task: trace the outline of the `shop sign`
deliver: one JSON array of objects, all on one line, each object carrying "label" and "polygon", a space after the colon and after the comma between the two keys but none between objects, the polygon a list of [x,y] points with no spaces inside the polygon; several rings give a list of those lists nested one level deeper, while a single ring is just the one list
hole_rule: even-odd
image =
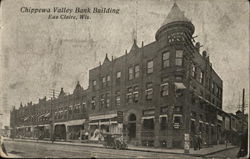
[{"label": "shop sign", "polygon": [[119,123],[123,123],[123,112],[121,111],[117,111],[117,122]]}]

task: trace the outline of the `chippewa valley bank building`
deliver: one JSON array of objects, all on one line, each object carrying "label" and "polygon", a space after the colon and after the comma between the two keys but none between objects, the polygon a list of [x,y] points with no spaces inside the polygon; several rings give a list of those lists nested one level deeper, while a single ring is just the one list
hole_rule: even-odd
[{"label": "chippewa valley bank building", "polygon": [[195,30],[194,26],[191,22],[180,9],[175,2],[162,26],[156,32],[155,37],[155,41],[147,45],[139,47],[135,40],[130,51],[115,59],[109,59],[107,55],[102,63],[98,66],[89,70],[89,85],[87,89],[83,89],[79,82],[77,84],[72,94],[66,95],[62,87],[59,96],[47,100],[45,97],[35,104],[31,102],[11,110],[10,125],[12,129],[11,133],[12,137],[51,140],[52,136],[57,140],[65,140],[67,141],[78,140],[99,141],[101,133],[123,134],[128,143],[135,145],[142,146],[162,147],[171,148],[184,148],[184,134],[190,134],[190,138],[196,134],[201,134],[204,144],[217,144],[222,142],[225,138],[224,130],[226,129],[224,120],[227,115],[222,109],[222,94],[223,82],[213,68],[206,51],[200,52],[200,44],[194,42],[192,37]]}]

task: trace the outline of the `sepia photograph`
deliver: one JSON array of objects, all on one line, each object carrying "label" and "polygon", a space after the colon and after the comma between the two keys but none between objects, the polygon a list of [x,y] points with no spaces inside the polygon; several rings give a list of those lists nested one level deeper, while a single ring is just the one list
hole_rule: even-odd
[{"label": "sepia photograph", "polygon": [[249,139],[248,135],[249,115],[250,62],[249,45],[249,0],[244,0],[1,0],[0,14],[0,158],[160,158],[249,158]]}]

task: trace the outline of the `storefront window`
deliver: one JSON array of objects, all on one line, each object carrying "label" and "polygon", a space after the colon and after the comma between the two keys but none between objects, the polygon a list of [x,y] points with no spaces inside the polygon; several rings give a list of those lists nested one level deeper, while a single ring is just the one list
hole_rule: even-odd
[{"label": "storefront window", "polygon": [[150,119],[144,119],[143,122],[143,128],[146,130],[153,130],[154,128],[154,119],[152,118]]}]

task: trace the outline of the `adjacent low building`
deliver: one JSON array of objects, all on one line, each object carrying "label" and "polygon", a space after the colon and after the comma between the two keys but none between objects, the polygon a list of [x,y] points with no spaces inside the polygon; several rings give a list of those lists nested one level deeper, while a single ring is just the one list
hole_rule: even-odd
[{"label": "adjacent low building", "polygon": [[162,26],[156,31],[155,38],[156,40],[150,44],[138,46],[135,40],[129,52],[126,51],[124,55],[115,59],[113,57],[110,59],[106,56],[103,63],[89,71],[89,86],[85,91],[78,82],[73,93],[66,96],[62,87],[60,94],[57,98],[47,99],[43,98],[36,104],[29,103],[24,106],[21,104],[19,109],[14,108],[11,112],[11,119],[12,135],[18,137],[23,137],[47,139],[53,138],[68,140],[79,140],[88,138],[88,140],[97,140],[101,139],[101,133],[114,133],[123,134],[130,143],[136,145],[162,147],[173,148],[171,147],[183,148],[184,142],[184,134],[189,134],[191,139],[196,134],[201,134],[204,144],[216,144],[224,142],[225,138],[225,130],[229,129],[228,122],[231,118],[222,109],[223,81],[213,68],[206,51],[200,52],[200,46],[199,42],[194,42],[193,35],[195,28],[192,23],[179,8],[175,2]]}]

